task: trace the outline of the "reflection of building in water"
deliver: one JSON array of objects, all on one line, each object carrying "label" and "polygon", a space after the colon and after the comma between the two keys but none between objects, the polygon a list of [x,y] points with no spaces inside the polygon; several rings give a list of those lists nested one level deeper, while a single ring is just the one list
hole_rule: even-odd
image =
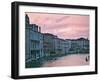
[{"label": "reflection of building in water", "polygon": [[89,53],[89,40],[84,38],[74,39],[61,39],[54,35],[49,33],[41,33],[41,29],[38,25],[34,24],[30,24],[28,15],[26,15],[25,20],[25,52],[26,62],[33,61],[31,60],[36,60],[44,56],[57,55],[61,55],[68,54],[73,53],[71,54],[80,53]]},{"label": "reflection of building in water", "polygon": [[25,47],[26,59],[26,63],[28,61],[35,60],[43,56],[43,36],[40,32],[40,27],[35,24],[29,24],[29,18],[26,14],[26,23],[25,27],[26,25],[25,34]]}]

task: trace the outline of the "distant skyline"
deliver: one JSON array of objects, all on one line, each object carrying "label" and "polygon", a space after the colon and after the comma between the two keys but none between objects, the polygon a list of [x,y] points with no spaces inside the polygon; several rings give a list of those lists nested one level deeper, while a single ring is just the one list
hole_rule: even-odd
[{"label": "distant skyline", "polygon": [[40,26],[41,28],[41,32],[44,33],[50,33],[56,35],[60,38],[65,39],[75,39],[80,38],[84,37],[82,38],[88,38],[89,40],[89,16],[87,15],[75,15],[63,14],[59,14],[43,13],[31,13],[27,12],[26,14],[28,15],[30,20],[30,24],[36,24]]}]

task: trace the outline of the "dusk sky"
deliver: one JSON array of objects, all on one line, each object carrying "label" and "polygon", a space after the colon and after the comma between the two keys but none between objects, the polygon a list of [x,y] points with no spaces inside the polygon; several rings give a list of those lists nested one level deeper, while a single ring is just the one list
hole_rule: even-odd
[{"label": "dusk sky", "polygon": [[30,20],[30,24],[36,24],[40,26],[41,28],[41,32],[44,33],[50,33],[56,35],[60,38],[67,39],[76,39],[81,37],[88,38],[89,38],[89,16],[87,15],[77,15],[61,14],[56,14],[40,13],[25,13],[28,14]]}]

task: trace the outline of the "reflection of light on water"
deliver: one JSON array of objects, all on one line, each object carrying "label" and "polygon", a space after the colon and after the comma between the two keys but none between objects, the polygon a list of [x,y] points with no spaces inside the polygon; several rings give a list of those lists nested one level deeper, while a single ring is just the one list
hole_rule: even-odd
[{"label": "reflection of light on water", "polygon": [[89,65],[89,59],[87,62],[86,59],[89,55],[90,54],[75,54],[73,55],[74,54],[70,55],[58,58],[57,60],[50,62],[44,63],[43,66],[46,67],[60,66],[72,66],[85,65]]}]

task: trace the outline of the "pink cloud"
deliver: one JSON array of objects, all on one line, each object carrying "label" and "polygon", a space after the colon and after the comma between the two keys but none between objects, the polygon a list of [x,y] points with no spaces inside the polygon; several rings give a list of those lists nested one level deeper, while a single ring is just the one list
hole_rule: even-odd
[{"label": "pink cloud", "polygon": [[60,38],[67,39],[71,39],[69,38],[74,39],[81,37],[89,38],[89,16],[87,15],[73,15],[57,14],[41,13],[28,13],[27,11],[26,15],[27,13],[30,19],[30,23],[32,24],[36,24],[40,26],[41,26],[41,32],[46,33],[51,33],[58,36]]}]

